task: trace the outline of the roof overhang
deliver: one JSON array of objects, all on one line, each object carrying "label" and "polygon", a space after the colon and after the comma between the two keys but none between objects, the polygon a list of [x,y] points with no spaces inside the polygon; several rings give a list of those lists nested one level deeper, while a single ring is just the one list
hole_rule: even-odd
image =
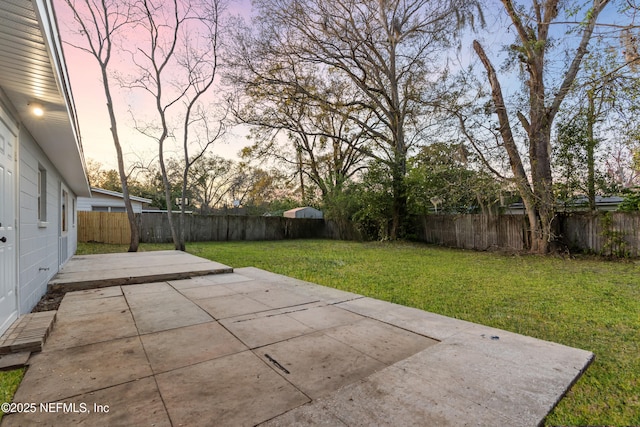
[{"label": "roof overhang", "polygon": [[[110,196],[115,198],[124,199],[124,194],[119,192],[108,190],[103,189],[95,187],[91,187],[91,192],[93,193]],[[134,201],[142,203],[148,203],[146,204],[153,203],[151,199],[144,198],[130,195],[129,197],[131,201]]]},{"label": "roof overhang", "polygon": [[[22,124],[31,134],[76,195],[90,197],[90,192],[75,108],[52,3],[48,0],[1,0],[0,5],[0,86],[12,104]],[[34,116],[28,106],[33,103],[41,104],[44,108],[45,114],[41,117]]]}]

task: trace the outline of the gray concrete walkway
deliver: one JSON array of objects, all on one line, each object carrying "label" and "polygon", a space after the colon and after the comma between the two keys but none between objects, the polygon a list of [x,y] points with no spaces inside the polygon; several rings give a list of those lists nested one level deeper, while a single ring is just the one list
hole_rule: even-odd
[{"label": "gray concrete walkway", "polygon": [[13,401],[36,404],[36,411],[4,416],[1,425],[182,426],[243,425],[414,426],[537,426],[593,359],[592,353],[300,281],[253,268],[243,268],[231,273],[67,293],[59,309],[56,324],[42,352],[31,357],[30,366]]}]

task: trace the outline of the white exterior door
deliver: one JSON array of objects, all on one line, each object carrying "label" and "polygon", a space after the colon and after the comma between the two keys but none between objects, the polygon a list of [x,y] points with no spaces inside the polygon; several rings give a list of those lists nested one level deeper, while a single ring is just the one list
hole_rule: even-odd
[{"label": "white exterior door", "polygon": [[0,335],[8,328],[17,317],[17,301],[16,290],[17,286],[16,275],[16,265],[17,255],[15,222],[16,224],[14,160],[14,153],[16,137],[6,125],[0,120]]}]

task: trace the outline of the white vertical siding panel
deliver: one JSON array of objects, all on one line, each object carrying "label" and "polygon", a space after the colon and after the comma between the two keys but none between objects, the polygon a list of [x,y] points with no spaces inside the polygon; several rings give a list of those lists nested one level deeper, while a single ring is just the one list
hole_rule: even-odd
[{"label": "white vertical siding panel", "polygon": [[[55,168],[27,130],[23,126],[19,138],[19,233],[20,237],[18,282],[19,302],[20,313],[30,312],[46,291],[48,281],[57,273],[59,258],[60,202],[60,187],[62,180],[60,173]],[[40,227],[38,223],[37,200],[37,181],[39,164],[45,168],[47,173],[46,201],[47,205],[47,227]],[[68,245],[68,254],[72,255],[76,249],[77,222],[75,229],[70,222]],[[76,196],[70,193],[70,200]]]}]

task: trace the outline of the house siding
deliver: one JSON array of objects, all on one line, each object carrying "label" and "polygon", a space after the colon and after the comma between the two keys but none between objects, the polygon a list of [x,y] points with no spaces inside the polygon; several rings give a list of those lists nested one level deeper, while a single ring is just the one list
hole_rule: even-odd
[{"label": "house siding", "polygon": [[[78,199],[78,204],[77,211],[92,211],[94,206],[97,207],[112,207],[125,208],[124,199],[107,195],[103,195],[92,191],[92,198],[80,197]],[[142,213],[142,203],[132,200],[131,201],[134,213]]]},{"label": "house siding", "polygon": [[[30,312],[46,291],[48,281],[59,271],[59,266],[65,263],[75,252],[77,244],[77,220],[73,211],[75,196],[62,179],[58,171],[48,159],[30,133],[24,127],[20,130],[18,149],[19,171],[19,209],[18,216],[19,220],[18,277],[18,307],[21,314]],[[40,224],[38,220],[37,184],[39,165],[46,169],[46,225]],[[65,238],[60,238],[61,224],[61,192],[63,187],[69,193],[68,220],[68,231]]]}]

